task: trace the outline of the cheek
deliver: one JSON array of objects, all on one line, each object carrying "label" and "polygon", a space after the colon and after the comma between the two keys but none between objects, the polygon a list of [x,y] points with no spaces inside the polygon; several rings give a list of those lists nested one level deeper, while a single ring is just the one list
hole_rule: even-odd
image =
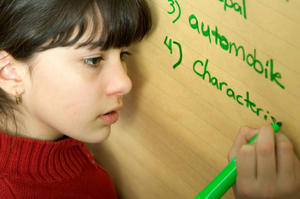
[{"label": "cheek", "polygon": [[84,80],[78,76],[74,75],[72,76],[60,73],[52,73],[52,75],[43,73],[44,74],[38,74],[33,82],[30,100],[31,109],[39,120],[47,121],[50,125],[55,125],[59,128],[66,128],[66,130],[70,130],[70,128],[81,128],[96,117],[100,110],[98,106],[99,102],[99,97],[98,92],[100,92],[95,85],[90,82]]}]

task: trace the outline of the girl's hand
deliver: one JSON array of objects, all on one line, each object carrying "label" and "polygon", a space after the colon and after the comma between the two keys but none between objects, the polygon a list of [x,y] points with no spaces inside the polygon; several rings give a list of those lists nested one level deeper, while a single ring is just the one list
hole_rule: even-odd
[{"label": "girl's hand", "polygon": [[[236,166],[237,164],[237,180],[233,187],[234,194],[236,198],[241,199],[300,199],[300,162],[293,149],[293,145],[287,137],[281,133],[275,134],[271,126],[265,126],[259,129],[251,129],[243,126],[239,131],[239,133],[228,155],[229,162],[236,156],[237,156]],[[258,133],[258,137],[252,145],[246,144]]]}]

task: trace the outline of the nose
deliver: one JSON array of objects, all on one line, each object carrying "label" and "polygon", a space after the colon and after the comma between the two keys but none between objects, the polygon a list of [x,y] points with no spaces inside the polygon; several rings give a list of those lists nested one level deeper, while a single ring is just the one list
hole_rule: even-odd
[{"label": "nose", "polygon": [[132,87],[132,82],[127,73],[126,64],[122,62],[120,60],[115,62],[111,68],[110,74],[108,78],[108,83],[106,89],[107,95],[110,96],[123,96],[127,94],[131,91]]}]

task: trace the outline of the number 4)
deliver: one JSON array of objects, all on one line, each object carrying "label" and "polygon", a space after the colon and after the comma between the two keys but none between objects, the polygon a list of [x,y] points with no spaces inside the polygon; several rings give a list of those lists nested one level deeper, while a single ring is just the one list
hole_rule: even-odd
[{"label": "number 4)", "polygon": [[179,49],[179,52],[180,56],[178,61],[173,67],[173,69],[177,69],[175,68],[180,65],[182,61],[182,49],[180,43],[176,42],[177,41],[172,41],[171,37],[168,41],[168,36],[166,36],[164,42],[165,46],[169,49],[171,55],[172,53],[173,55],[173,47],[172,49],[173,44],[177,45]]},{"label": "number 4)", "polygon": [[167,46],[170,51],[170,54],[173,54],[172,49],[172,42],[173,44],[171,37],[168,42],[167,44],[168,36],[166,36],[164,42],[165,46]]}]

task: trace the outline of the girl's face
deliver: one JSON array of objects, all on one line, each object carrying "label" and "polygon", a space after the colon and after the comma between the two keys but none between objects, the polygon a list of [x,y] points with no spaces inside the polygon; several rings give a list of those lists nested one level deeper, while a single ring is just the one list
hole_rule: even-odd
[{"label": "girl's face", "polygon": [[23,121],[26,129],[26,133],[35,137],[46,140],[54,140],[62,136],[63,134],[82,141],[91,143],[100,142],[109,136],[110,130],[112,124],[118,120],[118,112],[122,107],[122,97],[128,93],[131,89],[132,85],[131,81],[127,75],[126,65],[124,60],[128,52],[124,49],[110,49],[102,52],[98,49],[92,50],[83,47],[76,49],[73,47],[59,47],[38,53],[29,63],[33,68],[31,75],[27,79],[25,85],[25,91],[22,96],[24,109],[23,113],[24,117]]}]

